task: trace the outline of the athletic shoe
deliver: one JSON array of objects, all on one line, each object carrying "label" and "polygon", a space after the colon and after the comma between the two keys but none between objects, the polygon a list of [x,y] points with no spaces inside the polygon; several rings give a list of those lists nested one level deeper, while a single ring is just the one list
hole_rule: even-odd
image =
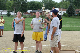
[{"label": "athletic shoe", "polygon": [[0,37],[2,37],[1,35]]},{"label": "athletic shoe", "polygon": [[46,41],[46,39],[43,40]]},{"label": "athletic shoe", "polygon": [[43,53],[41,51],[38,53]]},{"label": "athletic shoe", "polygon": [[20,53],[25,53],[23,51]]},{"label": "athletic shoe", "polygon": [[36,52],[35,50],[35,53],[39,53],[38,49]]},{"label": "athletic shoe", "polygon": [[14,51],[13,51],[13,53],[18,53]]},{"label": "athletic shoe", "polygon": [[52,52],[50,51],[50,53],[54,53]]}]

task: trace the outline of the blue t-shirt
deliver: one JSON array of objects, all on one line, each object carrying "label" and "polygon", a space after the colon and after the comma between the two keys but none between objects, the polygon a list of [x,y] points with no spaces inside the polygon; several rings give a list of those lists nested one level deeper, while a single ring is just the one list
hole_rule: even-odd
[{"label": "blue t-shirt", "polygon": [[14,22],[14,28],[15,26],[15,20]]},{"label": "blue t-shirt", "polygon": [[14,19],[14,28],[15,26],[15,17]]}]

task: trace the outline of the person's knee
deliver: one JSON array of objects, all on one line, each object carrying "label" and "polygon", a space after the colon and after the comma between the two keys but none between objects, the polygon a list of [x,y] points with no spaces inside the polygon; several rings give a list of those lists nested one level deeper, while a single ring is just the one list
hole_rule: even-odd
[{"label": "person's knee", "polygon": [[23,44],[23,42],[20,42],[20,44]]},{"label": "person's knee", "polygon": [[60,44],[60,41],[57,43]]},{"label": "person's knee", "polygon": [[15,45],[18,45],[18,42],[15,42]]},{"label": "person's knee", "polygon": [[38,41],[35,42],[38,43]]},{"label": "person's knee", "polygon": [[37,42],[40,43],[41,43],[41,41]]}]

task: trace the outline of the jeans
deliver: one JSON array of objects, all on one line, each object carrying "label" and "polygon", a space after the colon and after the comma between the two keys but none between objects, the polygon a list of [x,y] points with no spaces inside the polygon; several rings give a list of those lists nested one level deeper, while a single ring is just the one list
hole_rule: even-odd
[{"label": "jeans", "polygon": [[46,41],[47,39],[47,34],[48,26],[47,26],[45,31],[44,38]]}]

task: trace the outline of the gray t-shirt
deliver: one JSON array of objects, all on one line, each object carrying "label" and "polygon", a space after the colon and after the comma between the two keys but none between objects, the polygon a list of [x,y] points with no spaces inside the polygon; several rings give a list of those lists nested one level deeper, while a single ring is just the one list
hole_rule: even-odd
[{"label": "gray t-shirt", "polygon": [[51,35],[53,31],[53,27],[57,27],[56,31],[53,36],[59,35],[59,28],[60,22],[58,17],[54,17],[52,21],[51,20],[50,29],[50,33]]},{"label": "gray t-shirt", "polygon": [[33,31],[34,32],[42,32],[44,30],[39,28],[39,27],[43,27],[42,26],[41,22],[42,24],[42,18],[38,17],[40,18],[33,18],[31,22],[32,25],[33,23],[33,28],[34,26]]},{"label": "gray t-shirt", "polygon": [[[15,34],[22,34],[23,30],[23,21],[20,21],[19,23],[15,25]],[[19,17],[15,18],[17,21],[23,18],[24,17],[18,18]]]}]

